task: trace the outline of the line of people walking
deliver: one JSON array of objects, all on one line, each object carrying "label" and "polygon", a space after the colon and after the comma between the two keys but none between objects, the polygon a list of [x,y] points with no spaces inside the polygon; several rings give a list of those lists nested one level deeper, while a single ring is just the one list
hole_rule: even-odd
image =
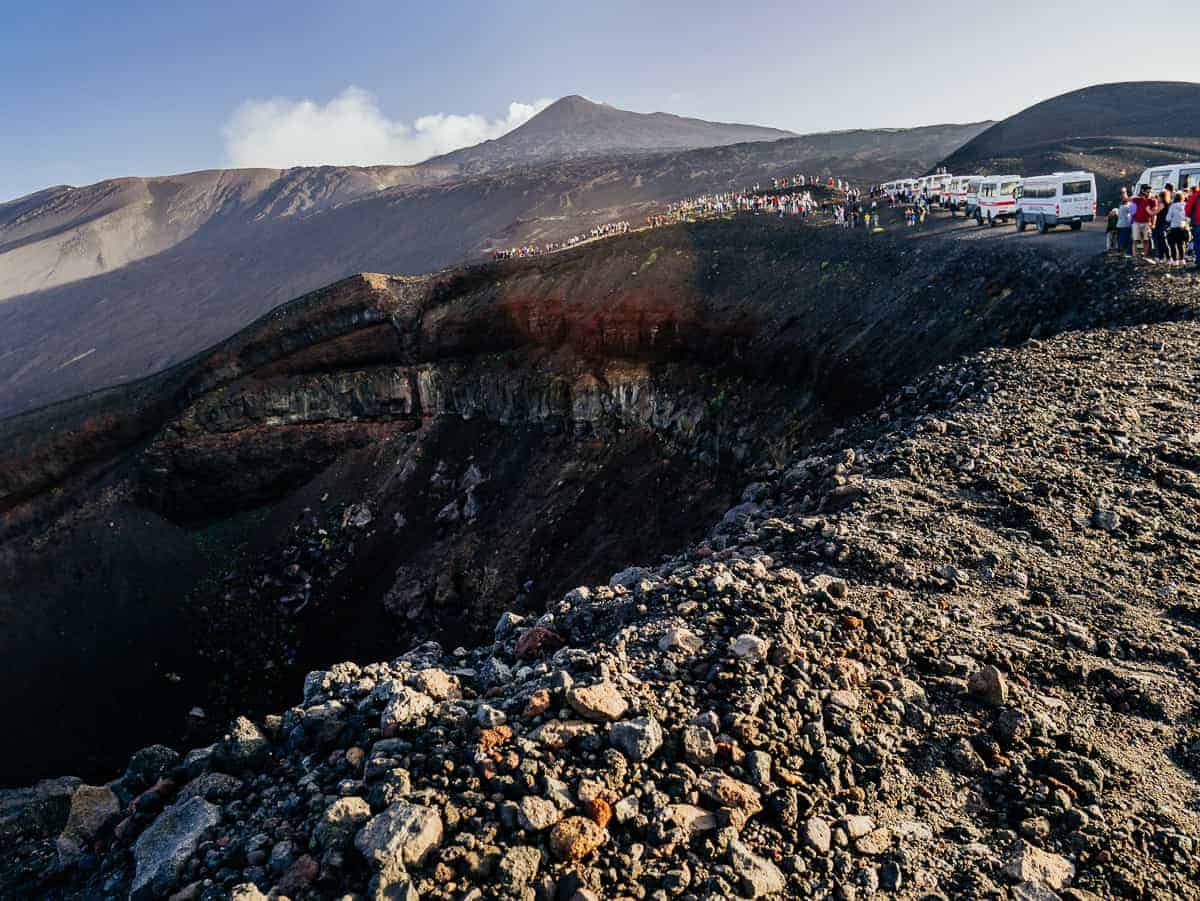
[{"label": "line of people walking", "polygon": [[1177,190],[1169,183],[1155,197],[1150,186],[1142,184],[1133,196],[1123,187],[1118,205],[1110,211],[1108,218],[1108,250],[1177,268],[1187,265],[1189,248],[1194,266],[1200,269],[1200,185],[1193,185],[1189,191]]},{"label": "line of people walking", "polygon": [[496,260],[522,258],[537,256],[569,248],[590,240],[626,233],[631,230],[631,224],[624,220],[597,225],[585,233],[569,237],[563,241],[549,242],[539,245],[526,245],[505,249],[494,249],[490,255]]},{"label": "line of people walking", "polygon": [[648,216],[646,222],[649,227],[658,227],[692,219],[724,215],[738,212],[769,213],[781,216],[807,216],[819,209],[819,204],[813,197],[811,190],[800,190],[792,180],[790,188],[779,187],[778,180],[773,179],[777,193],[762,192],[757,185],[744,191],[709,194],[669,204],[665,213]]}]

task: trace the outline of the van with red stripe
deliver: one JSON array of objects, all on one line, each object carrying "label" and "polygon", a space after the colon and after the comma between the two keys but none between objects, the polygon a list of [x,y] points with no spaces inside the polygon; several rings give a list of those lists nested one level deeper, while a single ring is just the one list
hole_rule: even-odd
[{"label": "van with red stripe", "polygon": [[1014,219],[1016,211],[1016,195],[1022,180],[1020,175],[993,175],[982,178],[979,187],[975,217],[979,225],[987,224],[994,227],[1002,221]]},{"label": "van with red stripe", "polygon": [[968,178],[964,199],[964,215],[968,217],[974,217],[978,208],[978,200],[979,190],[984,177],[980,176],[972,176]]},{"label": "van with red stripe", "polygon": [[1024,178],[1017,193],[1015,222],[1019,232],[1033,224],[1041,235],[1058,225],[1066,224],[1073,230],[1079,230],[1084,222],[1095,220],[1097,205],[1097,192],[1095,176],[1091,172],[1073,171]]},{"label": "van with red stripe", "polygon": [[944,189],[953,176],[947,173],[939,173],[932,175],[923,176],[918,180],[917,189],[918,193],[924,196],[930,204],[938,204],[942,203]]},{"label": "van with red stripe", "polygon": [[954,176],[948,184],[945,193],[945,200],[943,205],[953,213],[966,209],[968,189],[972,176]]}]

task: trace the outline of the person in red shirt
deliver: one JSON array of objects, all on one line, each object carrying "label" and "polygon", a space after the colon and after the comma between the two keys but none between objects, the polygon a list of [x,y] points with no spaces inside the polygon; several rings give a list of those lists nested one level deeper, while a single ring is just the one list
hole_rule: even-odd
[{"label": "person in red shirt", "polygon": [[1185,212],[1188,220],[1191,224],[1195,266],[1200,271],[1200,185],[1193,185],[1185,206]]},{"label": "person in red shirt", "polygon": [[1144,184],[1139,186],[1139,193],[1130,201],[1133,206],[1132,223],[1132,234],[1133,256],[1137,258],[1139,245],[1143,247],[1143,255],[1150,259],[1151,237],[1151,232],[1158,209],[1158,204],[1156,200],[1151,194],[1151,189],[1149,185]]}]

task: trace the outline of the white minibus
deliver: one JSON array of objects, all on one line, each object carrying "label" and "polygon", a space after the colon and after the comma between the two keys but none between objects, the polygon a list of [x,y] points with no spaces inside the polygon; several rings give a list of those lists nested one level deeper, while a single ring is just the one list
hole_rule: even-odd
[{"label": "white minibus", "polygon": [[968,187],[971,177],[967,176],[954,176],[947,185],[944,194],[945,198],[944,205],[950,210],[952,215],[959,210],[965,208]]},{"label": "white minibus", "polygon": [[1042,235],[1058,224],[1068,224],[1072,230],[1081,229],[1082,223],[1095,220],[1097,204],[1097,192],[1095,176],[1092,172],[1076,171],[1055,173],[1024,178],[1018,191],[1015,216],[1017,231],[1023,231],[1032,223]]},{"label": "white minibus", "polygon": [[968,217],[974,216],[978,208],[978,199],[979,189],[984,176],[972,176],[968,178],[964,199],[964,215]]},{"label": "white minibus", "polygon": [[1200,182],[1200,162],[1176,163],[1152,167],[1144,171],[1136,184],[1130,186],[1131,193],[1135,192],[1141,184],[1148,184],[1156,195],[1168,184],[1173,185],[1176,190],[1190,189],[1191,186]]},{"label": "white minibus", "polygon": [[993,227],[1003,220],[1012,218],[1015,214],[1016,194],[1021,182],[1021,176],[1015,174],[987,176],[981,179],[975,216],[977,223],[982,226],[986,222]]},{"label": "white minibus", "polygon": [[943,201],[943,191],[953,176],[945,173],[922,177],[920,180],[921,189],[929,203],[934,204],[934,203],[941,204]]}]

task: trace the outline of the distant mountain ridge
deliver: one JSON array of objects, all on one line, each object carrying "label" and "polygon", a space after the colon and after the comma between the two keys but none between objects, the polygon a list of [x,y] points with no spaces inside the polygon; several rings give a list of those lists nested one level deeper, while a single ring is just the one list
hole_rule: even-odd
[{"label": "distant mountain ridge", "polygon": [[436,167],[329,167],[215,170],[149,178],[125,177],[82,187],[58,186],[0,205],[0,300],[37,290],[45,290],[104,273],[163,252],[207,228],[310,215],[354,199],[400,185],[432,184],[455,173]]},{"label": "distant mountain ridge", "polygon": [[1129,187],[1145,168],[1171,162],[1200,159],[1200,84],[1185,82],[1132,82],[1097,85],[1070,92],[1042,101],[988,128],[950,154],[940,164],[957,173],[988,173],[1013,172],[1028,176],[1057,171],[1084,170],[1096,174],[1101,208],[1116,203],[1121,186]]},{"label": "distant mountain ridge", "polygon": [[498,167],[616,153],[647,152],[719,146],[747,142],[770,141],[797,136],[792,132],[773,128],[742,124],[718,123],[661,112],[639,113],[623,110],[576,95],[570,95],[555,102],[524,124],[499,138],[446,154],[428,161],[433,164],[454,164],[469,172],[489,171]]},{"label": "distant mountain ridge", "polygon": [[993,125],[950,155],[945,162],[952,168],[976,160],[1011,154],[1044,142],[1093,137],[1200,137],[1200,84],[1187,82],[1130,82],[1098,85],[1069,92],[1035,104]]}]

